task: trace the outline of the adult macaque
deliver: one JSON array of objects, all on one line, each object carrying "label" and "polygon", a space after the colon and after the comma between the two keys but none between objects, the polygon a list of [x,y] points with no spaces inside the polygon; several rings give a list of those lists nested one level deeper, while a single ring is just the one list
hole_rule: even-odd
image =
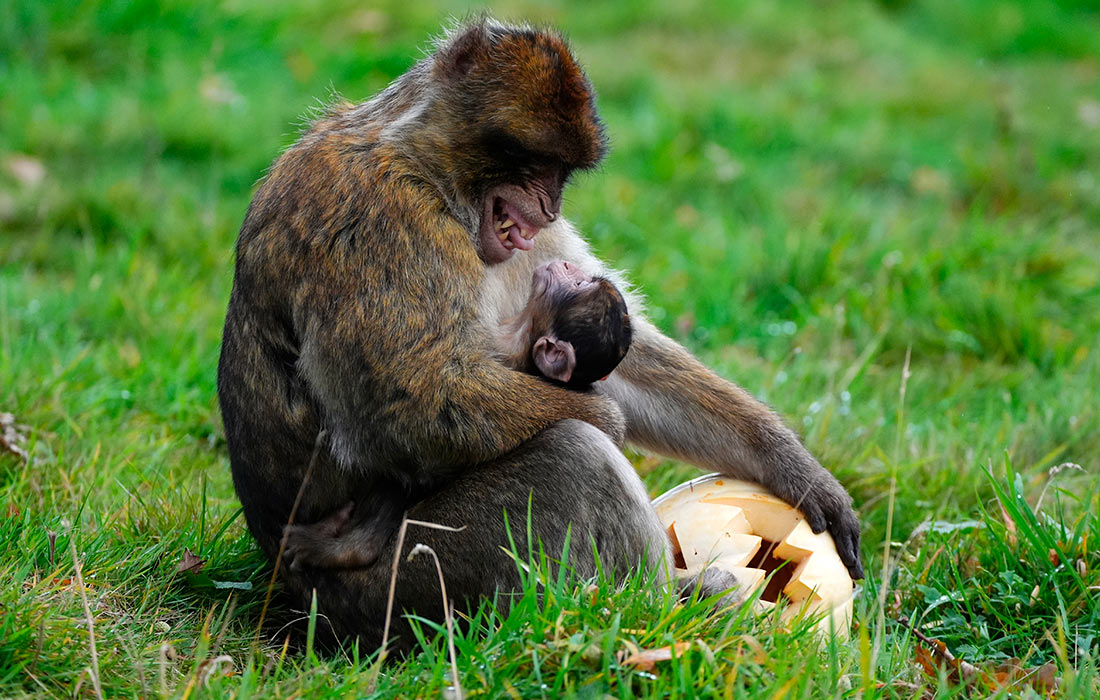
[{"label": "adult macaque", "polygon": [[[593,392],[573,392],[497,362],[488,329],[521,313],[532,272],[550,260],[569,260],[590,275],[611,276],[559,213],[562,188],[573,171],[594,167],[607,149],[590,84],[561,39],[550,32],[477,21],[455,31],[381,94],[362,104],[336,106],[277,160],[249,208],[238,240],[236,275],[228,310],[219,373],[219,391],[234,479],[249,527],[268,556],[274,558],[297,493],[302,490],[296,523],[319,523],[353,500],[367,511],[412,498],[408,517],[466,528],[461,532],[417,531],[405,548],[421,541],[436,550],[456,605],[520,586],[517,565],[506,553],[505,510],[516,530],[530,511],[535,540],[554,555],[570,536],[569,563],[581,577],[595,574],[594,543],[606,572],[659,562],[668,550],[665,536],[639,479],[617,447],[622,437],[652,450],[761,484],[802,509],[815,532],[828,528],[853,576],[860,577],[858,524],[848,495],[773,412],[738,387],[715,375],[639,315],[640,301],[629,297],[634,343],[620,366]],[[315,589],[319,607],[339,636],[358,636],[369,645],[380,641],[385,616],[393,537],[372,565],[355,569],[312,568],[286,574],[286,584],[304,603]],[[422,557],[401,564],[394,608],[443,619],[433,564]],[[412,644],[402,617],[394,625],[401,644]],[[316,445],[318,449],[308,482],[301,486]],[[523,532],[514,538],[526,557]]]},{"label": "adult macaque", "polygon": [[[551,380],[575,390],[590,390],[593,383],[606,378],[620,363],[629,349],[631,335],[630,318],[621,292],[607,278],[592,278],[567,261],[553,261],[534,270],[528,302],[517,316],[501,323],[491,334],[500,360],[509,368]],[[283,561],[295,571],[304,567],[355,568],[372,565],[399,524],[406,505],[400,494],[390,491],[380,499],[377,493],[364,503],[349,502],[337,512],[316,523],[290,525],[286,528]]]}]

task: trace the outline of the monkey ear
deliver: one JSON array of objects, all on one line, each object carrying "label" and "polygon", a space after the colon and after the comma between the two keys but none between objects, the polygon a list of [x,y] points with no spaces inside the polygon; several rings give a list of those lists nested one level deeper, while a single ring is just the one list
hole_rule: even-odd
[{"label": "monkey ear", "polygon": [[484,18],[460,29],[449,37],[441,47],[437,54],[436,61],[436,69],[448,78],[455,79],[465,77],[477,63],[480,56],[489,44],[489,33]]},{"label": "monkey ear", "polygon": [[576,359],[574,349],[570,342],[557,339],[552,336],[543,336],[538,339],[534,345],[532,352],[535,363],[541,373],[547,377],[565,383],[570,380],[576,365]]}]

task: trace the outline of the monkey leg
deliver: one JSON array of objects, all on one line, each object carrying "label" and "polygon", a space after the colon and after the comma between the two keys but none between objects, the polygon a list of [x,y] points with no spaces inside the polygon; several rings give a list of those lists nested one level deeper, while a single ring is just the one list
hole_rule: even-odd
[{"label": "monkey leg", "polygon": [[[594,576],[597,571],[596,549],[603,571],[622,574],[644,561],[662,582],[668,546],[666,535],[633,468],[609,438],[591,425],[578,421],[564,421],[549,428],[508,455],[468,471],[451,484],[411,507],[407,517],[465,529],[452,532],[409,525],[399,561],[391,628],[397,649],[408,650],[415,641],[403,611],[442,623],[443,615],[438,579],[431,556],[407,557],[417,544],[427,544],[439,557],[449,598],[460,611],[475,606],[482,597],[515,593],[522,587],[520,563],[539,556],[539,545],[550,559],[560,559],[569,537],[567,564],[580,577]],[[338,638],[358,638],[372,651],[382,639],[396,538],[390,538],[373,565],[355,570],[307,570],[287,573],[290,585],[306,600],[315,588],[319,607]],[[528,511],[534,552],[528,551]]]}]

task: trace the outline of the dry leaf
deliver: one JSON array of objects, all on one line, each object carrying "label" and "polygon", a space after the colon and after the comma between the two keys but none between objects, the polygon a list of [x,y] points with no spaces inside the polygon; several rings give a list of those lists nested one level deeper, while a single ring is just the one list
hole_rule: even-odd
[{"label": "dry leaf", "polygon": [[620,660],[622,666],[629,666],[641,671],[649,671],[653,670],[657,662],[670,660],[675,657],[682,656],[691,646],[693,642],[685,641],[669,646],[652,649],[639,650]]},{"label": "dry leaf", "polygon": [[1000,509],[1003,521],[1006,527],[1008,543],[1014,549],[1018,546],[1018,541],[1016,524],[1010,516],[1002,503],[998,502]]},{"label": "dry leaf", "polygon": [[1059,685],[1059,679],[1057,673],[1057,667],[1052,661],[1036,668],[1028,668],[1020,665],[1020,660],[1014,658],[999,664],[989,673],[997,688],[1007,688],[1014,685],[1030,687],[1038,693],[1044,695],[1052,695]]},{"label": "dry leaf", "polygon": [[981,668],[955,657],[942,641],[930,638],[911,626],[906,618],[899,621],[908,627],[922,643],[915,646],[915,660],[929,677],[938,678],[939,668],[946,669],[948,677],[953,683],[974,684],[994,692],[1016,686],[1030,687],[1040,694],[1051,696],[1060,684],[1055,664],[1049,663],[1037,668],[1021,667],[1019,659],[1012,659],[996,665],[986,665]]},{"label": "dry leaf", "polygon": [[177,565],[176,573],[189,573],[196,574],[200,572],[205,564],[205,560],[194,554],[189,548],[185,548],[185,552],[181,559]]},{"label": "dry leaf", "polygon": [[1033,675],[1029,677],[1029,681],[1032,687],[1038,691],[1051,695],[1056,691],[1060,684],[1060,679],[1057,673],[1057,667],[1053,662],[1049,662],[1035,669]]},{"label": "dry leaf", "polygon": [[0,412],[0,453],[5,452],[11,453],[25,461],[28,459],[28,454],[23,446],[26,442],[26,438],[23,433],[27,427],[16,424],[14,415],[10,413]]},{"label": "dry leaf", "polygon": [[46,170],[41,161],[33,157],[21,154],[12,154],[5,159],[4,164],[7,171],[12,177],[23,185],[33,187],[42,182],[46,175]]},{"label": "dry leaf", "polygon": [[911,624],[908,618],[903,617],[897,621],[908,628],[912,633],[925,646],[915,645],[915,660],[923,669],[927,675],[933,678],[938,678],[938,671],[941,667],[946,669],[949,679],[956,683],[962,682],[968,684],[980,679],[986,681],[985,686],[989,687],[989,682],[980,669],[969,663],[955,657],[942,641],[930,638]]},{"label": "dry leaf", "polygon": [[946,669],[948,677],[952,682],[969,684],[973,682],[984,678],[984,674],[975,666],[954,656],[942,641],[925,638],[925,646],[919,645],[915,647],[917,663],[922,667],[927,675],[933,678],[938,678],[938,669],[942,667]]}]

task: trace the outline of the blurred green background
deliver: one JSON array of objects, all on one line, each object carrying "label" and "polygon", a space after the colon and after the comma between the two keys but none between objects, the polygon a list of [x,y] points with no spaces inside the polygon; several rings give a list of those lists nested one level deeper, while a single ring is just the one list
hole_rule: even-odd
[{"label": "blurred green background", "polygon": [[[865,523],[865,553],[876,562],[886,541],[903,539],[922,520],[972,518],[992,496],[983,468],[1010,459],[1032,499],[1046,482],[1048,468],[1068,459],[1086,467],[1065,480],[1074,511],[1095,519],[1100,329],[1100,12],[1095,2],[970,0],[822,1],[812,2],[501,2],[489,8],[497,17],[551,24],[565,32],[596,86],[613,149],[604,166],[573,184],[563,209],[602,254],[647,292],[651,317],[710,364],[772,403],[851,489]],[[126,598],[186,544],[244,572],[261,567],[238,520],[211,542],[212,523],[228,520],[236,509],[216,406],[214,374],[238,228],[258,179],[316,111],[337,94],[354,101],[368,98],[419,59],[443,24],[476,9],[462,3],[358,2],[14,2],[0,10],[0,408],[28,427],[31,463],[0,455],[0,498],[14,515],[0,522],[0,573],[18,583],[49,567],[45,533],[76,523],[89,537],[88,562]],[[0,634],[0,666],[28,667],[22,631],[59,612],[58,603],[26,595],[21,583],[0,596],[19,622]],[[684,466],[639,456],[637,462],[654,493],[695,472]],[[1018,630],[991,631],[973,648],[1021,654],[1032,642]],[[903,571],[893,583],[919,606],[922,594]],[[202,611],[184,595],[175,614],[186,620]],[[1097,611],[1088,607],[1084,628],[1095,629]],[[902,393],[902,369],[908,353],[910,375]]]}]

